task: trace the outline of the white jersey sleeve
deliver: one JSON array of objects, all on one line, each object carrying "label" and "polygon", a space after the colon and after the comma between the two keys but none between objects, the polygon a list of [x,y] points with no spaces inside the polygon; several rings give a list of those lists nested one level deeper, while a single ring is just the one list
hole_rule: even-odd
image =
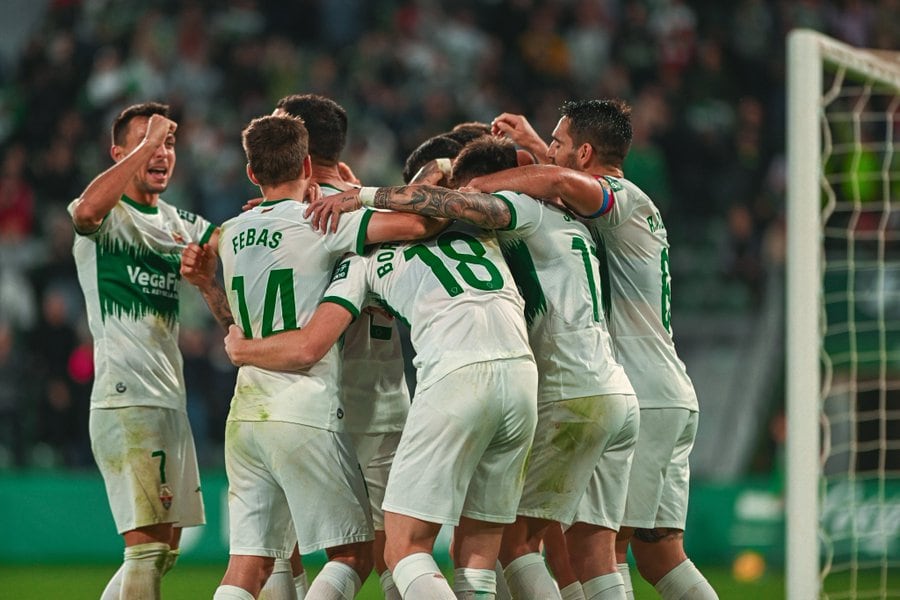
[{"label": "white jersey sleeve", "polygon": [[616,200],[608,213],[588,220],[588,227],[604,247],[608,267],[610,294],[609,321],[617,356],[629,375],[638,397],[641,408],[685,408],[698,411],[696,394],[683,362],[678,357],[671,333],[671,280],[669,266],[669,241],[659,211],[647,195],[630,181],[606,176]]},{"label": "white jersey sleeve", "polygon": [[601,304],[599,266],[596,247],[587,228],[568,213],[540,202],[526,195],[513,192],[499,192],[498,196],[508,204],[511,218],[508,230],[497,232],[504,255],[524,299],[529,338],[539,370],[539,400],[546,402],[597,395],[635,393],[624,370],[615,359]]},{"label": "white jersey sleeve", "polygon": [[[226,222],[220,235],[219,252],[222,261],[226,290],[233,316],[247,338],[258,338],[301,327],[307,323],[321,300],[332,273],[333,265],[347,252],[361,249],[370,212],[362,211],[345,214],[335,235],[323,235],[313,229],[309,220],[303,214],[306,208],[297,201],[284,200],[264,203]],[[344,430],[344,413],[339,396],[340,359],[337,348],[332,348],[321,361],[302,372],[277,372],[246,366],[239,369],[229,420],[253,421],[272,420],[299,423],[336,431]]]},{"label": "white jersey sleeve", "polygon": [[[185,395],[182,358],[178,346],[178,318],[181,251],[188,242],[206,243],[216,228],[203,218],[159,200],[155,207],[141,204],[123,196],[95,231],[75,236],[73,251],[80,284],[85,298],[89,326],[94,342],[95,379],[91,397],[91,408],[114,408],[128,406],[153,406],[185,411]],[[73,200],[68,209],[71,215],[76,204]]]}]

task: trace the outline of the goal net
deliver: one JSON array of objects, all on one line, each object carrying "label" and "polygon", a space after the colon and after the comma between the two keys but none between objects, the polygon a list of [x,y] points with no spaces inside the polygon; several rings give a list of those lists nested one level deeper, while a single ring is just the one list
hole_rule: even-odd
[{"label": "goal net", "polygon": [[787,596],[790,600],[818,598],[900,598],[900,53],[876,52],[852,47],[812,31],[798,30],[789,34],[788,71],[787,338]]}]

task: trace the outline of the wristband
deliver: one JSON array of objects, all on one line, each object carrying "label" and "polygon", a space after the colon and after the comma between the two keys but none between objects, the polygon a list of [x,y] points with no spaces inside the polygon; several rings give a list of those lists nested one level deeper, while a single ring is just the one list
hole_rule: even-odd
[{"label": "wristband", "polygon": [[370,207],[374,207],[374,201],[376,193],[379,188],[375,187],[361,187],[359,191],[358,197],[362,206]]}]

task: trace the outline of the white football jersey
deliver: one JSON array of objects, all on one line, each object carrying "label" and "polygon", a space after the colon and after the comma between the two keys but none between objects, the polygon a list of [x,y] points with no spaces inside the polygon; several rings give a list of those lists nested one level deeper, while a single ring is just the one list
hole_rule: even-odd
[{"label": "white football jersey", "polygon": [[497,233],[504,255],[525,300],[525,312],[530,340],[539,371],[539,401],[552,401],[608,394],[635,394],[622,366],[615,359],[601,304],[599,265],[596,246],[587,228],[564,211],[537,201],[527,195],[504,191],[495,194],[507,203],[511,217],[510,226]]},{"label": "white football jersey", "polygon": [[[405,378],[403,358],[399,335],[392,318],[383,311],[367,310],[360,314],[344,333],[342,350],[343,368],[340,385],[346,414],[345,429],[354,433],[382,433],[402,430],[410,405],[409,393]],[[342,192],[333,186],[321,183],[320,188],[324,197]]]},{"label": "white football jersey", "polygon": [[[127,406],[154,406],[184,411],[186,400],[182,357],[178,347],[178,318],[181,251],[188,242],[206,243],[216,228],[206,220],[159,200],[156,206],[143,205],[123,196],[95,232],[75,235],[73,251],[80,284],[85,298],[88,321],[94,344],[95,379],[91,397],[91,408],[117,408]],[[76,200],[67,209],[72,214]]]},{"label": "white football jersey", "polygon": [[[236,323],[248,338],[258,338],[303,327],[312,316],[330,279],[335,263],[347,252],[363,250],[370,210],[343,214],[337,233],[324,235],[314,230],[304,213],[306,206],[294,200],[267,201],[226,222],[220,234],[219,249],[230,307]],[[321,361],[301,372],[276,372],[249,366],[240,367],[228,419],[236,421],[279,421],[303,424],[335,431],[343,431],[344,410],[339,397],[340,358],[336,347],[332,347]]]},{"label": "white football jersey", "polygon": [[637,395],[641,408],[683,408],[698,411],[697,395],[683,363],[677,355],[671,332],[671,283],[667,234],[658,209],[644,192],[628,180],[605,176],[614,192],[615,200],[610,212],[587,221],[588,228],[604,246],[610,282],[609,326],[618,358],[628,374]]},{"label": "white football jersey", "polygon": [[359,308],[367,303],[367,293],[371,292],[384,308],[409,326],[412,344],[417,353],[413,362],[417,369],[417,383],[422,388],[426,388],[445,375],[463,366],[485,361],[532,356],[523,316],[524,304],[502,255],[495,234],[461,223],[456,223],[435,238],[419,242],[380,244],[362,257],[351,257],[340,265],[326,294],[326,299]]}]

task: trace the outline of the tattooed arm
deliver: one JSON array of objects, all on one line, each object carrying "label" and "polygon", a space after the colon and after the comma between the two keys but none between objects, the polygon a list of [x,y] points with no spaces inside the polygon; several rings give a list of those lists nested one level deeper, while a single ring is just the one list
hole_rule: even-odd
[{"label": "tattooed arm", "polygon": [[373,207],[405,212],[413,212],[423,215],[456,219],[465,221],[486,229],[502,229],[509,225],[511,217],[508,205],[499,197],[489,194],[473,191],[459,191],[431,185],[415,185],[387,188],[379,188],[374,192]]}]

